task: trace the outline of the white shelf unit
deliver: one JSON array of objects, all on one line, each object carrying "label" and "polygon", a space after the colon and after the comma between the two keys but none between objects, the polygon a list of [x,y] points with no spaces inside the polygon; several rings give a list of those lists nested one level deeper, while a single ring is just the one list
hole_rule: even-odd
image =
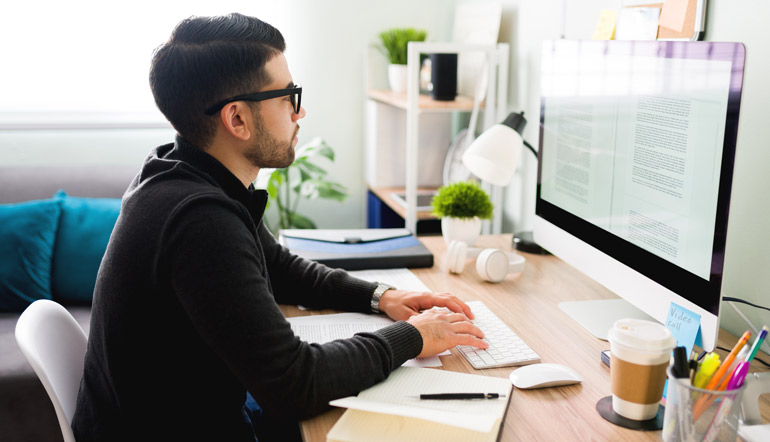
[{"label": "white shelf unit", "polygon": [[[440,155],[439,167],[443,168],[444,156],[449,145],[450,127],[441,120],[441,114],[473,111],[474,97],[459,96],[453,101],[436,101],[420,93],[419,81],[420,55],[436,53],[456,53],[460,56],[471,53],[482,53],[486,62],[487,85],[483,105],[483,130],[503,120],[507,111],[509,44],[483,45],[451,43],[412,42],[408,44],[407,92],[399,94],[390,91],[373,89],[368,74],[366,83],[367,111],[367,134],[366,177],[368,186],[377,193],[377,188],[404,187],[406,196],[405,227],[415,234],[418,217],[416,204],[421,172],[423,176],[435,174],[435,164],[420,169],[419,150],[425,150],[435,158]],[[500,233],[502,220],[502,189],[482,182],[483,187],[491,194],[495,210],[491,225],[485,222],[485,233]],[[404,137],[402,155],[394,151],[386,155],[379,151],[382,141],[394,135]],[[393,168],[401,166],[404,171],[403,179]],[[390,181],[383,184],[382,176],[389,173]],[[380,130],[383,120],[387,121],[388,130]],[[427,138],[434,146],[424,147]],[[420,126],[432,126],[423,133]],[[384,119],[381,114],[390,112]],[[439,183],[426,187],[438,187]],[[387,166],[381,163],[387,159]]]}]

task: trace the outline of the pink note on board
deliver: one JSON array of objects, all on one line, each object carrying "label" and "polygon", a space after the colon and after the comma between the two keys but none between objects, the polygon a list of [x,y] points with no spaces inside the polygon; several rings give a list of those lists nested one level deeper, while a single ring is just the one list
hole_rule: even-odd
[{"label": "pink note on board", "polygon": [[664,0],[659,19],[659,26],[665,27],[679,32],[683,31],[688,5],[697,0]]}]

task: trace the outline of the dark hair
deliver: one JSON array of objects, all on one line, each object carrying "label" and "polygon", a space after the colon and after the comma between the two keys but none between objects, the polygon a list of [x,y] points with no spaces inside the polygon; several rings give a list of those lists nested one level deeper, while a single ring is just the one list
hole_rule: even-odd
[{"label": "dark hair", "polygon": [[157,106],[180,135],[189,142],[201,148],[207,147],[215,133],[217,117],[204,115],[205,108],[232,96],[259,91],[270,79],[264,67],[271,58],[285,50],[285,39],[276,28],[256,18],[234,13],[225,16],[207,17],[191,17],[180,22],[173,31],[169,40],[154,51],[150,72],[150,85]]}]

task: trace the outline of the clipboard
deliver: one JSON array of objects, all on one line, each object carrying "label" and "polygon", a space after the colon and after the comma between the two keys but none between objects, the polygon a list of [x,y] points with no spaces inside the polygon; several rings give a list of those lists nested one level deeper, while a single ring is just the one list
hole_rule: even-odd
[{"label": "clipboard", "polygon": [[296,255],[335,268],[355,270],[432,267],[434,262],[432,253],[407,229],[285,229],[280,231],[279,242]]},{"label": "clipboard", "polygon": [[[680,31],[662,26],[659,26],[657,40],[690,41],[696,41],[703,40],[705,33],[706,11],[706,0],[689,0],[685,14],[683,29]],[[636,4],[626,7],[654,7],[663,8],[663,2],[652,2],[645,4]]]}]

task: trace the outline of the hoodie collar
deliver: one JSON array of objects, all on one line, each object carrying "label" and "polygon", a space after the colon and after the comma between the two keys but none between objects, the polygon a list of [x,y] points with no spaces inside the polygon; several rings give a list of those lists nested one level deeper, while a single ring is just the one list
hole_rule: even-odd
[{"label": "hoodie collar", "polygon": [[181,161],[210,176],[228,196],[246,206],[257,224],[262,217],[267,203],[268,195],[264,189],[255,189],[252,183],[247,189],[240,180],[225,166],[215,158],[177,135],[172,149],[165,158]]}]

